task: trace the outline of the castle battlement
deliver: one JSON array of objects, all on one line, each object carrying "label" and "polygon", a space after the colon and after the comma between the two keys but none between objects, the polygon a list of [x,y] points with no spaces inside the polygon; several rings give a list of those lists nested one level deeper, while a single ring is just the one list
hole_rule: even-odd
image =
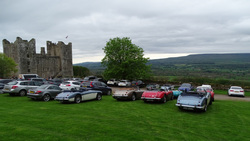
[{"label": "castle battlement", "polygon": [[51,41],[47,41],[47,55],[45,52],[45,47],[41,47],[41,51],[39,55],[36,52],[36,42],[34,38],[33,37],[30,41],[17,37],[15,42],[11,44],[8,40],[4,39],[3,42],[3,48],[4,54],[5,54],[9,57],[13,58],[16,63],[18,64],[17,67],[18,71],[16,75],[23,74],[37,74],[41,77],[45,78],[54,77],[73,77],[72,53],[72,43],[64,44],[64,42],[60,41],[57,43],[52,43]]}]

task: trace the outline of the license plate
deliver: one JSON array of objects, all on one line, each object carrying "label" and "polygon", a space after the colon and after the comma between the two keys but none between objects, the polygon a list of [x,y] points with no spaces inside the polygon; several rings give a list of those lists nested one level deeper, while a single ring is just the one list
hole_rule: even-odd
[{"label": "license plate", "polygon": [[8,91],[9,89],[8,88],[4,89]]},{"label": "license plate", "polygon": [[81,86],[85,88],[88,86]]},{"label": "license plate", "polygon": [[235,93],[239,93],[239,91],[235,91]]},{"label": "license plate", "polygon": [[35,91],[31,91],[29,92],[33,94],[34,92]]}]

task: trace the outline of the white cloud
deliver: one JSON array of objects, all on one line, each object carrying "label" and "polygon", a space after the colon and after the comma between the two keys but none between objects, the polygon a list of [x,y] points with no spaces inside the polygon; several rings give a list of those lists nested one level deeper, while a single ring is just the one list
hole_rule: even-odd
[{"label": "white cloud", "polygon": [[[145,56],[149,56],[153,59],[157,56],[168,56],[165,54],[175,54],[208,53],[236,53],[249,52],[250,36],[250,15],[250,1],[248,0],[190,0],[177,0],[173,1],[169,0],[139,0],[135,1],[129,0],[121,0],[117,1],[107,0],[100,1],[96,0],[89,1],[85,0],[75,0],[73,1],[59,0],[50,1],[46,0],[39,0],[35,1],[31,0],[0,0],[1,7],[0,18],[0,39],[6,39],[13,43],[17,36],[27,40],[35,37],[37,44],[37,52],[40,52],[40,47],[45,46],[47,40],[54,42],[62,41],[66,43],[72,42],[73,48],[73,57],[74,63],[89,61],[100,61],[104,56],[102,49],[110,38],[119,37],[130,37],[133,43],[143,48],[145,52]],[[2,52],[2,43],[0,46],[0,52]]]}]

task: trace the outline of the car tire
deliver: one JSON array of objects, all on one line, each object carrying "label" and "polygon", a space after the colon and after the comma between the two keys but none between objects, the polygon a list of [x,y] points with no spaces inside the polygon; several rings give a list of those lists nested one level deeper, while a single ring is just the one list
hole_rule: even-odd
[{"label": "car tire", "polygon": [[25,90],[21,90],[19,93],[20,96],[25,96],[26,95],[26,91]]},{"label": "car tire", "polygon": [[212,105],[212,99],[210,99],[209,105]]},{"label": "car tire", "polygon": [[162,103],[166,103],[167,101],[166,95],[164,95],[164,97],[162,99]]},{"label": "car tire", "polygon": [[107,95],[111,95],[111,91],[109,90],[108,89]]},{"label": "car tire", "polygon": [[99,92],[96,97],[96,98],[98,101],[102,99],[102,96]]},{"label": "car tire", "polygon": [[206,112],[207,110],[207,103],[205,103],[205,108],[204,106],[203,112]]},{"label": "car tire", "polygon": [[43,101],[48,102],[46,101],[50,101],[51,98],[49,94],[45,94],[43,97]]},{"label": "car tire", "polygon": [[134,101],[136,100],[136,98],[135,94],[132,94],[131,100]]},{"label": "car tire", "polygon": [[81,102],[81,96],[80,95],[76,95],[75,98],[75,103],[77,103],[77,104]]},{"label": "car tire", "polygon": [[172,92],[172,95],[171,100],[174,100],[174,96]]}]

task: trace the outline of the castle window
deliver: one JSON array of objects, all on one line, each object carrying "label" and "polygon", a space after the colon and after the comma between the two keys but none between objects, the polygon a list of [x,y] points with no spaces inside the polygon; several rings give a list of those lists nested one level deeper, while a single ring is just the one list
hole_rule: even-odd
[{"label": "castle window", "polygon": [[27,65],[30,65],[30,63],[31,62],[27,61]]},{"label": "castle window", "polygon": [[27,58],[29,58],[29,54],[27,54]]},{"label": "castle window", "polygon": [[28,69],[28,72],[30,72],[30,69]]}]

